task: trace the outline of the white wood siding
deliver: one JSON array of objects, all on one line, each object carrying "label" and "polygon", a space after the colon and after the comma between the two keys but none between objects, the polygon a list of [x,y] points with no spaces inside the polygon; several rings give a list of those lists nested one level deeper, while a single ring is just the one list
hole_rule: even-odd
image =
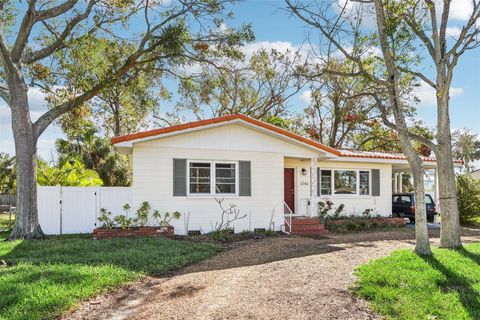
[{"label": "white wood siding", "polygon": [[[318,166],[322,168],[361,169],[381,169],[381,197],[363,196],[335,196],[327,197],[336,204],[345,203],[345,212],[359,214],[366,209],[374,209],[374,214],[391,215],[391,164],[371,163],[336,162],[323,160],[323,153],[282,140],[238,124],[224,126],[199,131],[166,137],[134,144],[133,151],[133,208],[137,207],[142,201],[148,201],[153,208],[165,212],[180,211],[183,217],[177,221],[172,221],[176,234],[186,234],[186,219],[189,215],[188,230],[201,230],[205,232],[211,231],[212,227],[220,218],[221,211],[213,197],[173,197],[173,158],[201,160],[251,161],[252,197],[232,197],[224,199],[224,204],[235,203],[242,214],[247,214],[246,218],[235,222],[234,227],[236,232],[258,228],[268,228],[273,211],[273,222],[275,230],[280,230],[283,223],[283,209],[284,167],[296,167],[296,211],[300,214],[308,214],[308,200],[310,196],[310,157],[319,157]],[[301,168],[307,169],[307,176],[301,175]],[[325,200],[324,196],[318,200]],[[304,159],[292,159],[296,157]]]},{"label": "white wood siding", "polygon": [[313,151],[278,139],[240,125],[230,125],[135,144],[133,152],[133,173],[134,207],[138,206],[143,201],[148,201],[154,209],[162,211],[178,211],[182,213],[182,218],[178,221],[172,221],[176,234],[185,234],[185,220],[189,213],[188,230],[194,230],[211,231],[212,227],[220,218],[221,210],[213,197],[174,197],[172,192],[173,184],[173,158],[181,158],[199,160],[251,161],[251,180],[252,196],[224,198],[224,206],[234,202],[242,214],[247,214],[247,218],[237,221],[234,225],[236,232],[258,228],[269,228],[270,220],[273,212],[273,222],[275,230],[280,230],[283,223],[283,179],[284,155],[317,156]]}]

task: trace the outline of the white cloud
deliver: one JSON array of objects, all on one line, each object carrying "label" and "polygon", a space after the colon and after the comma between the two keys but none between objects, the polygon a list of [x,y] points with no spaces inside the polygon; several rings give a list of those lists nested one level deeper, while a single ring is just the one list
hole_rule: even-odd
[{"label": "white cloud", "polygon": [[49,162],[57,159],[57,154],[55,146],[55,139],[39,139],[37,143],[37,150],[38,155],[41,159]]},{"label": "white cloud", "polygon": [[15,152],[14,144],[13,140],[0,140],[0,152],[4,153],[8,153],[11,157]]},{"label": "white cloud", "polygon": [[455,39],[457,39],[459,36],[461,32],[461,28],[457,27],[448,27],[447,26],[446,31],[447,36],[451,37]]},{"label": "white cloud", "polygon": [[[422,81],[420,84],[420,86],[415,89],[414,92],[415,95],[420,101],[418,105],[420,107],[431,107],[436,106],[436,94],[434,89],[426,83]],[[464,90],[462,88],[450,87],[450,98],[462,95]]]},{"label": "white cloud", "polygon": [[311,98],[312,98],[311,94],[312,94],[311,90],[306,90],[302,92],[298,97],[299,100],[306,104],[310,104],[311,102]]},{"label": "white cloud", "polygon": [[376,23],[374,11],[374,5],[370,3],[351,1],[353,0],[338,0],[332,4],[333,10],[339,15],[343,10],[343,17],[349,17],[353,16],[362,19],[362,24],[364,27],[371,28],[376,27]]},{"label": "white cloud", "polygon": [[450,7],[449,18],[455,20],[468,20],[468,19],[473,11],[473,7],[472,0],[452,0]]}]

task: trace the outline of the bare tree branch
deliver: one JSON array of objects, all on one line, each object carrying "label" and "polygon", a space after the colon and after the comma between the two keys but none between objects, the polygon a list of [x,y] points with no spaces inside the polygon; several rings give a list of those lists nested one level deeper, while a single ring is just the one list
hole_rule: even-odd
[{"label": "bare tree branch", "polygon": [[24,49],[27,43],[28,37],[29,37],[36,18],[35,6],[36,0],[29,0],[28,8],[22,20],[17,37],[12,48],[11,55],[11,59],[13,63],[17,63],[20,59]]},{"label": "bare tree branch", "polygon": [[68,0],[63,3],[59,5],[45,10],[39,11],[36,14],[36,21],[41,21],[46,20],[57,17],[64,13],[65,13],[71,9],[77,4],[78,0]]}]

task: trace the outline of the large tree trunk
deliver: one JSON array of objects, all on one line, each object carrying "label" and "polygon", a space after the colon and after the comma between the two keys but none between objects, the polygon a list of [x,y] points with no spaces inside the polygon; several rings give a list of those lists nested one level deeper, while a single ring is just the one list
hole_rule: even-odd
[{"label": "large tree trunk", "polygon": [[418,168],[418,166],[412,166],[412,174],[414,182],[415,208],[415,227],[416,245],[415,250],[418,254],[425,255],[431,255],[431,251],[430,247],[428,231],[425,199],[424,184],[424,173],[422,167]]},{"label": "large tree trunk", "polygon": [[9,86],[15,88],[11,93],[11,98],[10,105],[12,112],[12,127],[15,141],[16,161],[16,213],[15,226],[9,237],[9,240],[22,239],[37,239],[45,237],[38,220],[36,171],[37,165],[36,143],[37,141],[33,128],[29,112],[27,95],[28,89],[23,83],[19,83],[14,86]]},{"label": "large tree trunk", "polygon": [[[382,0],[375,0],[375,6],[377,26],[380,42],[388,77],[388,84],[387,86],[388,98],[395,120],[396,129],[399,134],[401,146],[411,168],[414,179],[415,193],[415,217],[416,221],[415,225],[416,243],[415,252],[421,255],[431,255],[427,224],[426,221],[426,209],[424,195],[424,187],[423,164],[422,160],[414,149],[410,139],[408,128],[402,108],[401,96],[399,87],[400,75],[397,68],[388,42],[387,25],[384,10],[384,6]],[[383,114],[386,120],[387,115]]]},{"label": "large tree trunk", "polygon": [[441,216],[441,233],[440,246],[447,248],[456,248],[461,246],[459,213],[457,195],[455,175],[453,163],[450,122],[448,100],[448,94],[444,97],[437,97],[438,108],[437,139],[438,148],[436,154],[439,184],[439,193]]}]

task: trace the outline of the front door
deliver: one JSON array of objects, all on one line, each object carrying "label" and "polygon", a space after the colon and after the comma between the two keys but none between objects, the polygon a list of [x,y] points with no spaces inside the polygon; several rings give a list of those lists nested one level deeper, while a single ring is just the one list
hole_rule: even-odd
[{"label": "front door", "polygon": [[285,202],[292,211],[293,212],[295,212],[295,199],[294,174],[295,172],[293,168],[284,168],[284,200]]}]

